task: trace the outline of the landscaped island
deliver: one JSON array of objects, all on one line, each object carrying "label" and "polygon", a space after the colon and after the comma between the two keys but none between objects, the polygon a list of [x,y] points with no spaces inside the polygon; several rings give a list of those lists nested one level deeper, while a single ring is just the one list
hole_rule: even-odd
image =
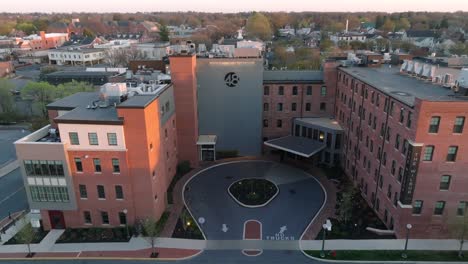
[{"label": "landscaped island", "polygon": [[244,179],[233,183],[229,188],[229,192],[233,198],[237,200],[241,205],[248,206],[261,206],[265,205],[277,195],[278,189],[276,185],[270,181],[265,179]]}]

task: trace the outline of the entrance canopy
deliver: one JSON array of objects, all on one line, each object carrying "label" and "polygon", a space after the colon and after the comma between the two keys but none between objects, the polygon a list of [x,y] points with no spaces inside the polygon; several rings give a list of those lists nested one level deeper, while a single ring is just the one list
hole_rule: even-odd
[{"label": "entrance canopy", "polygon": [[281,150],[294,154],[307,158],[308,158],[326,148],[326,144],[319,142],[303,137],[289,136],[278,138],[263,142],[267,146]]},{"label": "entrance canopy", "polygon": [[197,145],[216,145],[217,137],[216,135],[199,135],[197,143]]}]

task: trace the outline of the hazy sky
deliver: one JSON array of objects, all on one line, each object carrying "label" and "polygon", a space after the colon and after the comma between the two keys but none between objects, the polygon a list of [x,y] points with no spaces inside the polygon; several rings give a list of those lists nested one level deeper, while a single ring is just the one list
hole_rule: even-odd
[{"label": "hazy sky", "polygon": [[385,11],[389,12],[410,11],[440,11],[445,12],[460,11],[468,11],[468,0],[24,0],[20,1],[10,0],[0,0],[2,2],[0,6],[0,12],[115,12],[135,12],[139,11],[143,12],[162,11],[195,11],[218,12],[259,11],[339,11],[343,12],[354,11]]}]

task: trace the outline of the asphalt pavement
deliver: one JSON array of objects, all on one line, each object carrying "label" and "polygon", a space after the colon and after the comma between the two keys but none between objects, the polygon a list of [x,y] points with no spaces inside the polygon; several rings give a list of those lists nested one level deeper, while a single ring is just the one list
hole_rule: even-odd
[{"label": "asphalt pavement", "polygon": [[[262,240],[298,240],[314,216],[318,213],[324,202],[325,198],[324,190],[316,180],[303,171],[279,163],[260,161],[249,161],[232,163],[210,168],[201,172],[189,181],[184,192],[185,200],[196,221],[201,217],[205,220],[201,227],[208,240],[239,240],[243,239],[244,222],[248,220],[256,220],[262,223]],[[247,208],[240,205],[230,196],[227,190],[231,184],[243,178],[265,178],[276,184],[279,189],[278,195],[264,207],[256,208]]]},{"label": "asphalt pavement", "polygon": [[16,153],[15,148],[13,143],[17,140],[29,134],[29,132],[25,130],[26,131],[20,130],[6,130],[0,129],[0,166],[9,161],[17,159],[16,158]]},{"label": "asphalt pavement", "polygon": [[20,169],[19,168],[0,178],[0,220],[8,216],[9,212],[15,212],[28,209],[29,208],[25,191]]}]

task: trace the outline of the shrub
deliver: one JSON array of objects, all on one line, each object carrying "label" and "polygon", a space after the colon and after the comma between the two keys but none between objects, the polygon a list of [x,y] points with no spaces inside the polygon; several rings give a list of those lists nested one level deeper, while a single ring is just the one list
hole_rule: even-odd
[{"label": "shrub", "polygon": [[239,157],[238,152],[237,150],[223,150],[221,151],[217,151],[216,154],[216,159],[223,159]]}]

